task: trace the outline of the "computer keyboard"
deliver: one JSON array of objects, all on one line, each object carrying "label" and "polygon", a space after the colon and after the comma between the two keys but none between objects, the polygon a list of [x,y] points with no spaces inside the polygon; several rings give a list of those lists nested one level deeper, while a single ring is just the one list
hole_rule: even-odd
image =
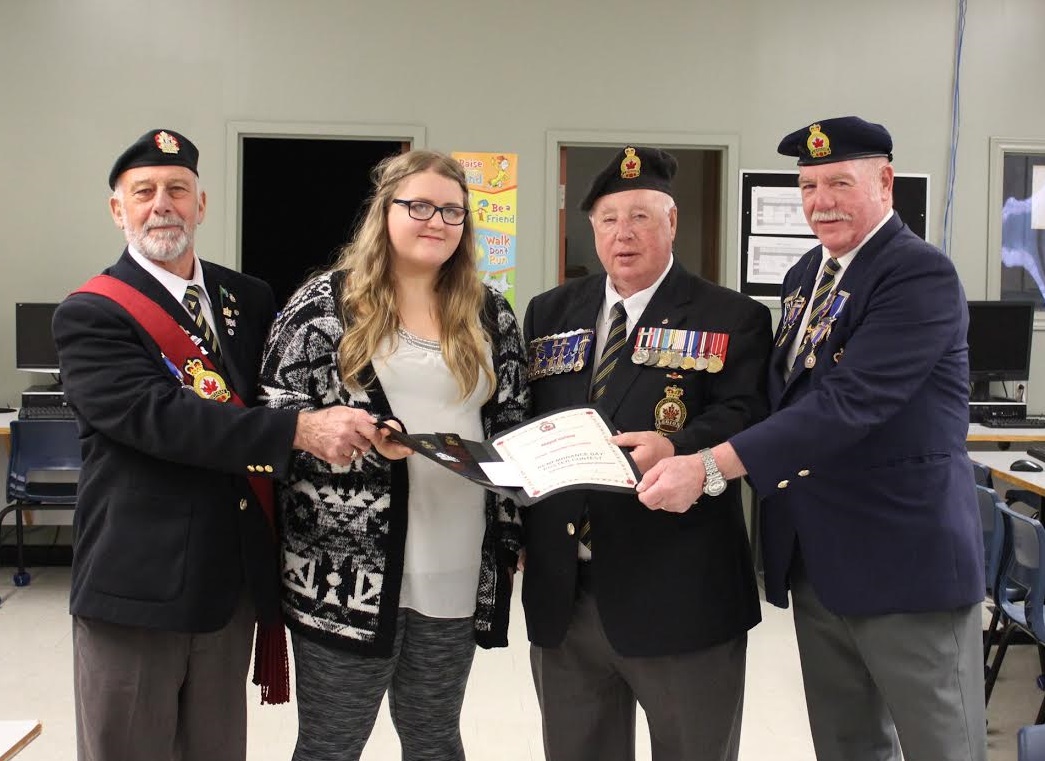
[{"label": "computer keyboard", "polygon": [[72,408],[66,405],[33,405],[29,406],[24,406],[19,409],[18,416],[18,420],[67,420],[75,418],[74,413]]},{"label": "computer keyboard", "polygon": [[982,425],[991,428],[1045,428],[1045,417],[1007,418],[990,418],[982,420]]}]

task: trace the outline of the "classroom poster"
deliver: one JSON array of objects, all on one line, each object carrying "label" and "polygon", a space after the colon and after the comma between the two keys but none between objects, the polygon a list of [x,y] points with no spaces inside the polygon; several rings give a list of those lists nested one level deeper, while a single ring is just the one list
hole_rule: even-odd
[{"label": "classroom poster", "polygon": [[451,154],[464,168],[469,189],[469,205],[472,211],[476,238],[477,265],[484,283],[503,295],[514,308],[516,255],[517,154],[506,153],[455,152]]}]

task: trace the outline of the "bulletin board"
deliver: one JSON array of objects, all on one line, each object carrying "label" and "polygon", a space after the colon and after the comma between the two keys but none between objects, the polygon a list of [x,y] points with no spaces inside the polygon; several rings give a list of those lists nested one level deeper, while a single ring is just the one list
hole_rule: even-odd
[{"label": "bulletin board", "polygon": [[[790,265],[819,243],[806,223],[797,184],[798,170],[740,170],[740,194],[738,291],[762,300],[778,302],[783,277]],[[893,192],[894,208],[910,229],[925,240],[929,224],[929,174],[895,174]]]}]

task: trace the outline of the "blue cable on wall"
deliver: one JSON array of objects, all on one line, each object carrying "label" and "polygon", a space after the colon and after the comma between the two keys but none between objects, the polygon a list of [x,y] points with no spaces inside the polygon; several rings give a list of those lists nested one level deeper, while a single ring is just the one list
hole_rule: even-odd
[{"label": "blue cable on wall", "polygon": [[952,210],[956,172],[957,154],[960,126],[960,74],[967,5],[967,0],[957,0],[957,21],[954,70],[950,148],[943,229],[942,249],[946,256],[951,256],[951,240],[953,223]]}]

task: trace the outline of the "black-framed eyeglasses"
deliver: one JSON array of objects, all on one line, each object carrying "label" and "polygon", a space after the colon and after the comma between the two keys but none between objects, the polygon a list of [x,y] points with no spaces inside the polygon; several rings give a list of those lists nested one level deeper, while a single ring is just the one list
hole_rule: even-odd
[{"label": "black-framed eyeglasses", "polygon": [[393,199],[392,203],[406,207],[410,217],[419,221],[426,221],[432,219],[436,212],[439,212],[445,224],[456,226],[463,224],[469,212],[468,208],[453,205],[439,206],[424,201],[400,199]]}]

